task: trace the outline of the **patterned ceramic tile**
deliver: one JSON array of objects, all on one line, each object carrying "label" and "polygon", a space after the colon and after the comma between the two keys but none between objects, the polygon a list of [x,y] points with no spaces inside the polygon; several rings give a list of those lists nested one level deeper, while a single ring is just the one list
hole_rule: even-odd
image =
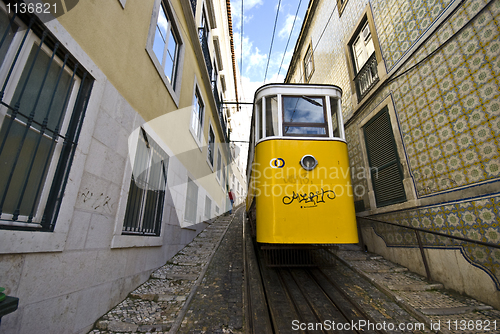
[{"label": "patterned ceramic tile", "polygon": [[[407,210],[393,214],[378,215],[375,219],[416,227],[423,228],[449,235],[468,238],[475,240],[496,244],[500,243],[500,196],[459,202],[444,206],[436,206]],[[463,252],[467,259],[488,273],[500,291],[500,252],[490,247],[480,246],[458,240],[454,240],[425,233],[421,233],[425,246],[435,248],[448,247],[459,248]],[[372,226],[377,234],[382,237],[388,246],[418,247],[417,240],[410,235],[415,233],[411,230],[373,222]],[[409,217],[411,223],[408,224],[408,218],[404,219],[403,217]]]}]

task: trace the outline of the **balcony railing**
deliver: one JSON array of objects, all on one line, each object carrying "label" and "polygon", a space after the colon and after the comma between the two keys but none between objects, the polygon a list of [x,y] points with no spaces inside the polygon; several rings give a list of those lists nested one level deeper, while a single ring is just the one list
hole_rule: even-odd
[{"label": "balcony railing", "polygon": [[[208,41],[206,32],[205,28],[199,28],[198,30],[200,42],[202,49],[203,54],[209,77],[212,78],[213,68],[209,50],[208,45]],[[215,101],[217,107],[217,111],[224,136],[225,141],[229,142],[226,119],[225,118],[222,110],[222,106],[217,87],[217,84],[214,80],[212,83],[212,89]]]},{"label": "balcony railing", "polygon": [[212,66],[209,49],[208,42],[207,34],[205,28],[199,28],[198,31],[199,38],[202,49],[203,54],[207,68],[210,79],[212,76]]},{"label": "balcony railing", "polygon": [[197,0],[190,0],[190,2],[192,7],[193,15],[196,16],[196,6]]},{"label": "balcony railing", "polygon": [[213,92],[214,97],[217,108],[217,111],[219,119],[223,132],[225,141],[229,143],[229,140],[227,128],[227,124],[226,120],[224,116],[221,100],[218,91],[217,86],[215,82],[212,82],[212,86]]},{"label": "balcony railing", "polygon": [[354,79],[356,87],[357,94],[358,96],[358,100],[362,100],[366,95],[375,85],[379,80],[377,68],[377,63],[375,53],[373,53],[358,73]]}]

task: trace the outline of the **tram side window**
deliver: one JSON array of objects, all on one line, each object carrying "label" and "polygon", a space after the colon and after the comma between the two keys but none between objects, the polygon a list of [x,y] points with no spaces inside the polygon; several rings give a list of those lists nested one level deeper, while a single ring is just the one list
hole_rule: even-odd
[{"label": "tram side window", "polygon": [[278,119],[277,115],[278,109],[278,102],[277,97],[275,94],[274,96],[270,96],[265,98],[266,104],[266,137],[270,136],[274,136],[278,135]]},{"label": "tram side window", "polygon": [[323,137],[328,135],[326,118],[324,105],[324,101],[322,97],[290,96],[283,96],[283,136]]},{"label": "tram side window", "polygon": [[338,113],[338,101],[336,98],[330,97],[330,103],[332,119],[332,123],[333,135],[335,137],[340,137],[339,125],[338,118],[339,120]]}]

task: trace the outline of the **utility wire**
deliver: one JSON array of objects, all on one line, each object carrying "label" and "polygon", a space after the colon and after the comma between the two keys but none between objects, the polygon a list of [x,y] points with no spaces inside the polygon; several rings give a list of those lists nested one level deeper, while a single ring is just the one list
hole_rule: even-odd
[{"label": "utility wire", "polygon": [[292,34],[296,20],[301,4],[301,1],[303,0],[300,0],[298,6],[294,19],[290,33],[287,41],[286,45],[281,62],[278,72],[277,76],[278,78],[283,64],[283,63],[286,53],[288,47]]},{"label": "utility wire", "polygon": [[243,56],[242,50],[243,40],[243,30],[244,12],[244,0],[242,0],[241,3],[241,20],[240,39],[240,79],[241,81],[241,76],[243,72],[242,62]]},{"label": "utility wire", "polygon": [[276,29],[278,16],[281,2],[281,0],[279,0],[274,26],[272,38],[269,52],[267,64],[265,73],[264,82],[264,84],[267,77],[267,74],[270,58],[272,50],[273,43],[274,41],[275,31]]}]

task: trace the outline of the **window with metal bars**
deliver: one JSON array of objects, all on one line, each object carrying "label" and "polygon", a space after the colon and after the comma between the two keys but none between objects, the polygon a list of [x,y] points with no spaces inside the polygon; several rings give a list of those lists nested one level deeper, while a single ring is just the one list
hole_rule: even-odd
[{"label": "window with metal bars", "polygon": [[378,82],[379,78],[377,66],[377,62],[374,43],[370,29],[368,19],[365,19],[361,25],[362,28],[357,32],[350,44],[350,48],[354,65],[355,75],[354,80],[356,88],[356,93],[359,101],[361,101]]},{"label": "window with metal bars", "polygon": [[129,191],[126,210],[122,232],[124,234],[156,236],[160,235],[164,204],[167,178],[168,156],[150,136],[148,136],[145,130],[141,128],[138,140]]},{"label": "window with metal bars", "polygon": [[0,228],[42,231],[53,231],[64,193],[93,83],[93,78],[44,26],[36,17],[25,14],[9,15],[5,10],[4,4],[0,2],[0,202]]},{"label": "window with metal bars", "polygon": [[371,175],[372,182],[375,194],[377,208],[406,201],[406,195],[403,183],[403,173],[398,154],[390,119],[388,108],[386,107],[375,116],[363,127],[364,135]]}]

